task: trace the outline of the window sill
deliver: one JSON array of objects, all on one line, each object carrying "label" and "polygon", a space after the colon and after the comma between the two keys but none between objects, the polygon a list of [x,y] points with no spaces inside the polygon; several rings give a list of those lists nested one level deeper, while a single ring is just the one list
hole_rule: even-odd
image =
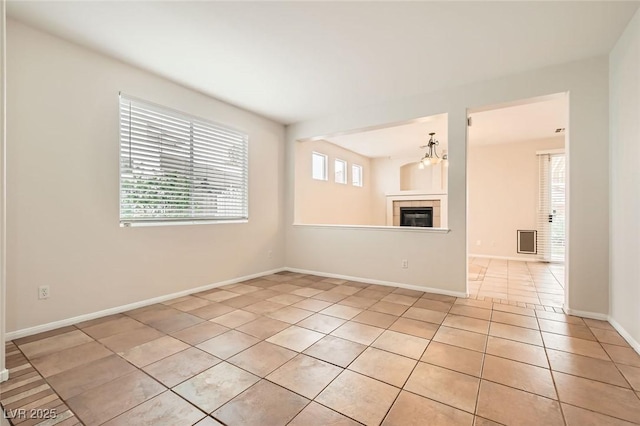
[{"label": "window sill", "polygon": [[248,219],[244,219],[242,220],[226,220],[222,221],[212,220],[190,220],[168,221],[148,221],[138,222],[120,223],[121,228],[145,227],[164,226],[168,226],[201,225],[210,225],[214,224],[218,225],[225,224],[237,224],[248,223]]},{"label": "window sill", "polygon": [[429,233],[445,234],[451,231],[449,228],[435,228],[413,227],[389,226],[365,225],[351,225],[329,224],[307,224],[293,223],[293,227],[323,228],[345,229],[354,230],[376,230],[389,231],[406,232]]}]

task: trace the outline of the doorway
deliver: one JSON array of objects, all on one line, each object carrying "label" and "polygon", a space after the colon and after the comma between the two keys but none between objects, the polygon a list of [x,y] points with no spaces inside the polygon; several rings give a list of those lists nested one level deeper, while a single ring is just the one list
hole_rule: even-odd
[{"label": "doorway", "polygon": [[467,229],[468,277],[467,290],[471,298],[535,309],[562,309],[565,299],[566,217],[567,135],[568,119],[568,94],[561,94],[469,110],[467,180],[468,186]]}]

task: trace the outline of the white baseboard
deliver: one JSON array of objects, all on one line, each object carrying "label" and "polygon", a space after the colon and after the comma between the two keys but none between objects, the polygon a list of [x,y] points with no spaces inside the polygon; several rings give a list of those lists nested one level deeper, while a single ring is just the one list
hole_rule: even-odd
[{"label": "white baseboard", "polygon": [[386,286],[397,287],[407,289],[439,294],[457,297],[465,298],[469,295],[465,292],[460,292],[428,287],[394,282],[352,276],[315,271],[289,267],[285,267],[284,269],[289,271],[298,273],[323,276],[331,278],[343,279],[346,280]]},{"label": "white baseboard", "polygon": [[4,370],[0,370],[0,383],[8,380],[9,378],[9,373],[8,369],[2,369]]},{"label": "white baseboard", "polygon": [[640,354],[640,342],[636,341],[616,320],[609,316],[608,321],[637,353]]},{"label": "white baseboard", "polygon": [[235,278],[182,291],[152,298],[99,311],[36,326],[5,333],[5,341],[8,341],[48,331],[82,322],[127,311],[154,304],[195,293],[219,287],[244,281],[255,278],[280,272],[286,270],[286,268],[278,268],[271,270]]},{"label": "white baseboard", "polygon": [[469,253],[467,257],[484,258],[500,260],[509,260],[513,261],[532,262],[541,262],[541,260],[537,258],[529,257],[515,257],[503,256],[487,255],[473,254]]},{"label": "white baseboard", "polygon": [[609,321],[609,316],[606,314],[592,312],[586,311],[576,310],[566,307],[562,309],[564,309],[567,314],[586,318],[605,321]]}]

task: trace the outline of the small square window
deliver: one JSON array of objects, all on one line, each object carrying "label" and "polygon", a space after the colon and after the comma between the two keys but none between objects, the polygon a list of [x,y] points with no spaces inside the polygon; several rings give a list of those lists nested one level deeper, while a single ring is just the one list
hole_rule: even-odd
[{"label": "small square window", "polygon": [[328,158],[326,155],[320,153],[314,152],[312,154],[312,178],[318,180],[324,180],[324,181],[328,180],[328,172],[327,168]]},{"label": "small square window", "polygon": [[336,159],[334,163],[335,171],[335,181],[336,183],[345,184],[347,183],[347,162],[343,160],[337,159]]},{"label": "small square window", "polygon": [[363,185],[363,170],[362,166],[353,163],[352,168],[352,182],[353,186],[362,187]]}]

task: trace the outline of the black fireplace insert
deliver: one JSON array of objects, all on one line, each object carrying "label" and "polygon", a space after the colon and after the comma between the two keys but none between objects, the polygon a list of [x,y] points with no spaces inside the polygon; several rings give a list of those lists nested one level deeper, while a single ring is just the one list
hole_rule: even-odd
[{"label": "black fireplace insert", "polygon": [[419,227],[433,227],[433,207],[400,207],[400,226]]}]

